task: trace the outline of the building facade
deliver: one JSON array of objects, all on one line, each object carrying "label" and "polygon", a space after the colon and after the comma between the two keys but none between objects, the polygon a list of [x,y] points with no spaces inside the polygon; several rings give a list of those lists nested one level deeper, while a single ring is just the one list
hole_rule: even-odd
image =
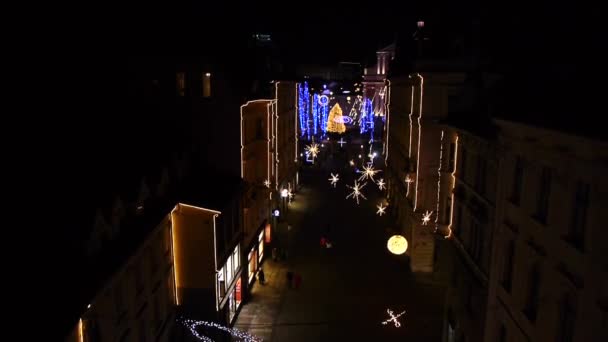
[{"label": "building facade", "polygon": [[608,218],[605,208],[608,185],[604,176],[607,171],[608,145],[603,142],[505,120],[495,120],[500,129],[499,141],[502,151],[499,172],[495,226],[497,231],[493,239],[493,258],[489,277],[488,316],[485,334],[486,340],[507,341],[600,341],[608,339],[608,309],[606,241],[607,235],[601,224]]},{"label": "building facade", "polygon": [[377,116],[385,116],[386,105],[385,101],[386,97],[386,85],[385,85],[389,70],[390,63],[395,57],[395,42],[376,52],[377,59],[376,64],[366,68],[364,68],[363,81],[363,93],[365,97],[372,100],[373,107],[373,111]]}]

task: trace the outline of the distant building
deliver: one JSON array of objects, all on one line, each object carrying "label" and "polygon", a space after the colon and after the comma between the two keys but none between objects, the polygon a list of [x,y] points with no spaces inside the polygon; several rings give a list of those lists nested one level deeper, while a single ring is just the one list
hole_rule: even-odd
[{"label": "distant building", "polygon": [[391,61],[395,58],[395,43],[393,43],[376,52],[377,58],[376,63],[368,67],[364,68],[363,79],[363,93],[365,97],[371,99],[374,107],[374,113],[380,116],[384,116],[385,112],[386,87],[385,82],[387,78]]}]

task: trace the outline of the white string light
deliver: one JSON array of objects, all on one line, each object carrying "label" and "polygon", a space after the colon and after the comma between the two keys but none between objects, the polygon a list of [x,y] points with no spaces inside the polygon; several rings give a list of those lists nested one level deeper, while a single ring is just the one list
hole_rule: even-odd
[{"label": "white string light", "polygon": [[207,336],[203,335],[197,331],[197,327],[202,326],[210,328],[213,328],[227,332],[233,336],[247,342],[255,342],[262,341],[262,339],[237,329],[233,328],[226,327],[222,325],[213,322],[192,320],[191,319],[187,319],[182,322],[191,332],[195,337],[202,341],[209,342],[213,342],[213,340]]},{"label": "white string light", "polygon": [[387,207],[388,206],[384,206],[381,202],[377,207],[378,209],[376,213],[380,216],[383,216],[381,215],[385,214],[385,210]]},{"label": "white string light", "polygon": [[383,190],[386,189],[385,183],[383,179],[380,179],[377,183],[377,184],[379,188],[379,190]]},{"label": "white string light", "polygon": [[268,179],[264,181],[264,186],[267,186],[265,187],[270,188],[270,182]]},{"label": "white string light", "polygon": [[401,325],[401,324],[397,318],[398,318],[404,314],[405,314],[406,311],[404,311],[398,314],[399,315],[394,315],[394,313],[392,310],[388,309],[387,308],[387,313],[392,317],[382,322],[383,325],[387,325],[388,323],[393,322],[395,326],[395,327],[399,328]]},{"label": "white string light", "polygon": [[339,179],[339,175],[337,174],[333,175],[335,174],[331,173],[331,178],[328,179],[330,182],[334,187],[335,188]]},{"label": "white string light", "polygon": [[358,181],[355,181],[354,186],[351,186],[347,185],[347,187],[351,188],[353,191],[348,195],[347,195],[346,199],[353,197],[356,201],[358,205],[359,203],[359,197],[361,197],[365,199],[368,199],[361,193],[361,189],[368,183],[364,183],[363,185],[359,185]]},{"label": "white string light", "polygon": [[429,211],[427,210],[423,215],[422,221],[422,225],[427,225],[430,220],[431,214],[432,216],[433,211]]}]

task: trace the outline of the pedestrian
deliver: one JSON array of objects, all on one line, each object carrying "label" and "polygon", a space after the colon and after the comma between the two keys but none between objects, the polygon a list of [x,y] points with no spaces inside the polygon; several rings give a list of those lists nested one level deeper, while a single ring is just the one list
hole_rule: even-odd
[{"label": "pedestrian", "polygon": [[265,276],[263,268],[260,268],[260,269],[258,273],[258,278],[260,282],[260,284],[264,285],[265,283]]},{"label": "pedestrian", "polygon": [[290,288],[294,287],[292,285],[294,274],[292,271],[288,271],[286,275],[287,277],[287,283],[289,288]]},{"label": "pedestrian", "polygon": [[296,273],[294,277],[294,285],[295,289],[298,289],[301,283],[302,279],[301,275],[298,273]]}]

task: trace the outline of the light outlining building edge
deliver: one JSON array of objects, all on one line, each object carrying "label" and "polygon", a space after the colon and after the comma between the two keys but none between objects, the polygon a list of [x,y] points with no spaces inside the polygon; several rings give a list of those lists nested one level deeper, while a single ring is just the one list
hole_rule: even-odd
[{"label": "light outlining building edge", "polygon": [[[274,101],[270,99],[258,99],[256,100],[251,100],[240,106],[240,126],[241,138],[240,136],[241,142],[241,178],[244,178],[243,155],[243,151],[244,147],[243,140],[243,108],[247,106],[251,103],[270,101]],[[269,177],[266,179],[270,179]]]},{"label": "light outlining building edge", "polygon": [[387,163],[388,155],[389,151],[389,147],[390,125],[390,113],[391,91],[391,81],[387,79],[388,85],[388,93],[386,106],[387,116],[386,134],[385,153],[385,166]]},{"label": "light outlining building edge", "polygon": [[[452,187],[450,196],[454,196],[454,193],[456,181],[455,173],[456,171],[456,167],[458,160],[458,143],[459,137],[460,136],[456,135],[455,146],[455,152],[454,165],[452,173]],[[452,235],[453,216],[454,212],[454,199],[453,197],[451,203],[450,222],[448,228],[448,235],[443,238],[447,239],[450,238]]]},{"label": "light outlining building edge", "polygon": [[175,206],[172,210],[170,214],[171,216],[171,235],[173,260],[174,280],[174,294],[176,307],[177,306],[181,305],[180,304],[177,291],[178,287],[178,273],[177,260],[175,257],[175,251],[177,250],[176,243],[177,243],[175,237],[175,225],[174,223],[175,221],[173,217],[174,213],[176,210],[178,206]]},{"label": "light outlining building edge", "polygon": [[440,150],[439,163],[438,174],[437,195],[436,216],[435,222],[436,224],[435,228],[435,232],[437,232],[439,223],[439,219],[440,201],[441,177],[442,165],[444,136],[444,132],[442,129],[441,133]]},{"label": "light outlining building edge", "polygon": [[278,107],[278,88],[280,81],[276,81],[275,84],[275,99],[273,103],[274,107],[275,115],[275,121],[273,138],[275,142],[275,151],[274,155],[276,156],[275,161],[274,167],[275,175],[275,190],[278,190],[278,176],[279,160],[278,139],[279,141],[278,132],[278,122],[279,118]]},{"label": "light outlining building edge", "polygon": [[418,128],[419,132],[418,137],[418,143],[417,147],[418,151],[417,153],[416,172],[415,198],[414,203],[414,211],[416,210],[418,202],[417,200],[418,190],[419,176],[420,154],[421,132],[421,121],[423,106],[423,88],[424,78],[419,74],[416,75],[420,77],[420,92],[419,105]]},{"label": "light outlining building edge", "polygon": [[[214,212],[213,219],[214,239],[213,248],[214,246],[214,260],[215,270],[216,276],[215,274],[215,279],[217,279],[217,274],[219,273],[217,265],[217,249],[216,228],[216,220],[219,215],[219,212],[215,213]],[[219,298],[219,289],[216,285],[216,298]],[[216,311],[219,311],[219,304],[220,304],[218,300],[216,300]]]}]

